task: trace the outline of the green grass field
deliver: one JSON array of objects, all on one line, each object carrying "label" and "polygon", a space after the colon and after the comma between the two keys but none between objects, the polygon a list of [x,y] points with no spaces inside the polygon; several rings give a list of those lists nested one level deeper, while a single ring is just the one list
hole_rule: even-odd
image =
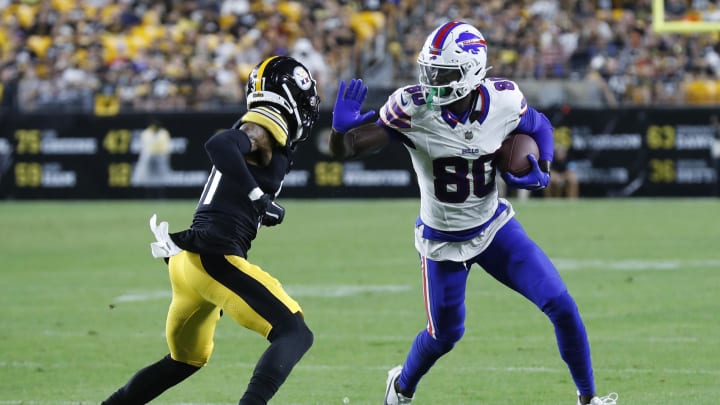
[{"label": "green grass field", "polygon": [[[0,202],[0,404],[97,404],[137,370],[167,354],[163,332],[170,291],[164,264],[150,257],[148,219],[154,211],[175,231],[189,225],[195,201],[145,202]],[[599,393],[618,391],[621,404],[718,404],[720,387],[720,202],[708,199],[666,200],[613,200],[543,201],[514,202],[519,220],[556,263],[582,311],[589,332]],[[281,280],[289,292],[300,302],[316,338],[314,345],[273,400],[272,404],[341,404],[346,396],[351,404],[381,404],[387,369],[401,363],[414,336],[424,325],[419,269],[411,235],[418,201],[306,201],[286,200],[287,216],[283,226],[263,230],[251,251],[250,259]],[[574,404],[574,386],[557,352],[551,325],[543,314],[519,296],[499,285],[479,268],[474,268],[469,280],[467,332],[454,351],[442,358],[420,384],[416,404],[493,404]],[[224,317],[218,325],[214,355],[206,368],[154,401],[158,404],[236,404],[266,341]]]}]

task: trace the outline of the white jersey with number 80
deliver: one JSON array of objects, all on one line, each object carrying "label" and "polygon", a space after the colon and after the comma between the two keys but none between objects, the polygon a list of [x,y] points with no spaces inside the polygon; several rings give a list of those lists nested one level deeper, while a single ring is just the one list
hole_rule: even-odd
[{"label": "white jersey with number 80", "polygon": [[476,100],[473,108],[463,117],[458,117],[449,112],[447,108],[428,107],[420,85],[400,88],[393,93],[380,111],[379,123],[398,132],[398,136],[408,149],[418,180],[421,196],[420,218],[427,226],[444,231],[458,231],[480,226],[491,218],[497,208],[498,200],[494,169],[492,165],[493,154],[499,147],[503,139],[517,127],[521,116],[527,109],[526,101],[517,84],[510,80],[499,78],[488,78],[476,91]]}]

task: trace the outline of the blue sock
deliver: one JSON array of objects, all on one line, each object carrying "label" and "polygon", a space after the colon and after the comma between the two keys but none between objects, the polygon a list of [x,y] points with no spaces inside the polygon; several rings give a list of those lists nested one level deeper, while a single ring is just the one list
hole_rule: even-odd
[{"label": "blue sock", "polygon": [[426,330],[422,330],[415,338],[404,364],[398,383],[404,394],[412,396],[420,380],[428,371],[439,358],[451,350],[454,345],[446,343],[433,339]]},{"label": "blue sock", "polygon": [[585,327],[573,298],[566,292],[560,296],[552,299],[542,309],[552,322],[554,326],[558,347],[562,358],[567,364],[572,377],[581,394],[588,395],[595,393],[594,379],[589,345]]}]

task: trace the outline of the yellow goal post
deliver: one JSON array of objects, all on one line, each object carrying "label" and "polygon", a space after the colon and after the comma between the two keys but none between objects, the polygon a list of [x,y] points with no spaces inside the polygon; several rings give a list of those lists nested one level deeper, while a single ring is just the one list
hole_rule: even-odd
[{"label": "yellow goal post", "polygon": [[685,34],[713,32],[720,33],[720,21],[690,21],[686,20],[678,21],[666,21],[665,18],[664,6],[665,0],[653,0],[652,7],[652,22],[653,30],[659,33],[678,33]]}]

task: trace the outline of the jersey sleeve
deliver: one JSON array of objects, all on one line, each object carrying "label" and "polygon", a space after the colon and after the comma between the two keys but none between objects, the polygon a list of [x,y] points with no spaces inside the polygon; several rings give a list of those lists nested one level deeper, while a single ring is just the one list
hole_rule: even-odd
[{"label": "jersey sleeve", "polygon": [[540,152],[538,159],[543,160],[552,161],[553,157],[554,147],[553,128],[546,116],[528,105],[527,101],[519,86],[516,82],[510,80],[497,78],[489,78],[487,87],[489,91],[494,93],[495,99],[499,101],[500,106],[507,117],[507,126],[511,133],[524,133],[531,136],[537,142]]},{"label": "jersey sleeve", "polygon": [[521,117],[518,125],[513,133],[524,133],[530,135],[536,142],[539,148],[540,154],[539,159],[552,162],[554,154],[554,133],[552,125],[549,120],[545,115],[531,107],[528,107],[527,110]]},{"label": "jersey sleeve", "polygon": [[283,116],[278,109],[272,106],[258,106],[248,110],[241,119],[241,122],[247,122],[256,124],[266,129],[281,146],[285,146],[287,142],[289,130],[286,119]]},{"label": "jersey sleeve", "polygon": [[219,132],[210,137],[205,144],[206,151],[210,160],[217,170],[230,176],[243,186],[241,190],[245,195],[259,186],[257,182],[250,172],[245,160],[245,155],[251,151],[251,142],[247,135],[244,131],[237,129],[227,129]]},{"label": "jersey sleeve", "polygon": [[514,128],[517,124],[521,116],[526,113],[528,107],[526,99],[519,86],[516,82],[502,78],[487,78],[485,87],[490,94],[490,99],[496,102],[504,115],[508,117],[509,124]]},{"label": "jersey sleeve", "polygon": [[377,124],[384,127],[396,130],[401,132],[412,127],[412,117],[417,107],[416,103],[418,98],[413,91],[417,86],[409,86],[398,89],[388,97],[388,99],[380,110],[379,117]]}]

